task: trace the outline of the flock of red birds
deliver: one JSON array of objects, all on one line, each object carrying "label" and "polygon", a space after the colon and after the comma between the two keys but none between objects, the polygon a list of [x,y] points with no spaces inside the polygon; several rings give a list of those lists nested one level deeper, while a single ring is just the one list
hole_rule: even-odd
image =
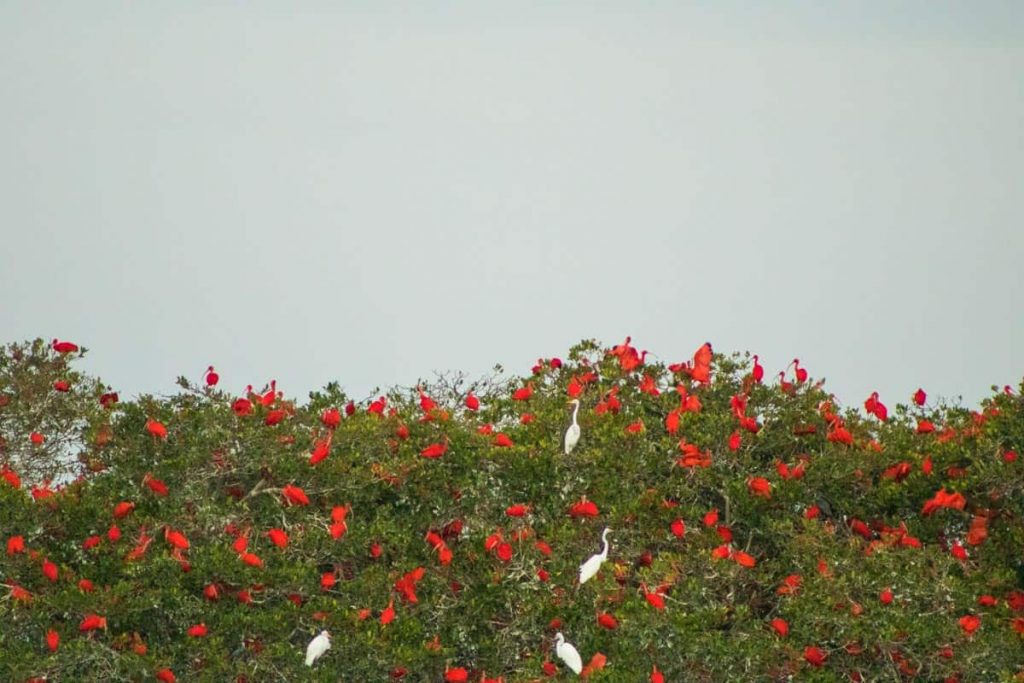
[{"label": "flock of red birds", "polygon": [[[680,405],[665,416],[664,427],[670,435],[678,433],[681,414],[701,411],[700,397],[693,388],[711,382],[712,347],[707,343],[701,346],[690,361],[669,366],[671,372],[689,378],[690,382],[676,385]],[[230,406],[238,416],[250,415],[256,402],[267,408],[263,422],[270,427],[287,417],[284,408],[274,408],[281,394],[273,383],[264,394],[254,394],[251,387]],[[328,434],[315,441],[308,462],[314,467],[330,454],[333,430],[341,424],[343,414],[352,415],[357,409],[352,401],[342,408],[328,408],[320,418]],[[716,559],[731,560],[744,567],[755,567],[756,558],[732,546],[728,528],[719,526],[718,510],[710,510],[701,520],[705,527],[716,527],[724,542],[711,553]],[[732,451],[740,448],[743,432],[756,433],[760,427],[756,418],[747,414],[747,393],[732,396],[731,409],[737,425],[727,444]],[[608,351],[625,373],[643,368],[647,351],[637,352],[628,338]],[[161,534],[172,556],[187,570],[190,541],[181,531],[165,525]],[[460,527],[428,532],[425,538],[443,566],[452,562],[453,554],[446,541],[460,534]],[[828,425],[828,440],[849,445],[853,438],[829,401],[818,408]],[[966,502],[962,495],[942,489],[926,502],[922,513],[927,516],[944,507],[963,510]],[[404,603],[417,603],[416,586],[426,572],[421,566],[403,575],[393,587]],[[678,465],[685,468],[710,466],[711,454],[682,439]],[[262,567],[263,560],[249,550],[249,530],[236,529],[232,547],[240,561],[252,567]],[[513,556],[510,542],[499,530],[486,538],[483,548],[505,563]],[[117,522],[132,514],[136,503],[123,500],[113,507],[114,522],[105,535],[111,543],[122,537]],[[346,519],[351,507],[340,504],[332,509],[329,533],[336,540],[347,532]],[[123,559],[128,562],[141,560],[156,537],[143,529]],[[301,487],[290,483],[279,490],[284,505],[309,506],[309,498]],[[796,359],[791,363],[793,382],[787,380],[786,371],[779,374],[781,389],[787,392],[808,380],[807,372]],[[666,610],[664,595],[668,586],[649,587],[645,584],[640,587],[644,599],[653,609]],[[865,411],[884,423],[888,418],[888,410],[875,391],[864,402]],[[597,378],[592,371],[573,376],[566,391],[571,399],[580,395],[586,385]],[[750,495],[771,498],[773,485],[764,477],[750,477],[747,483]],[[583,497],[568,510],[573,517],[595,517],[600,513],[595,503]],[[88,613],[77,627],[84,633],[107,628],[105,616]],[[419,455],[428,459],[442,458],[448,450],[447,439],[424,446]],[[276,548],[286,549],[290,540],[286,530],[272,527],[264,534]],[[154,496],[168,496],[167,484],[149,474],[141,482]],[[9,556],[30,552],[22,535],[8,537],[5,550]],[[595,412],[618,411],[617,390],[612,388],[595,407]],[[828,654],[811,644],[802,655],[811,666],[822,666]],[[420,408],[430,418],[443,411],[431,397],[420,389]],[[478,431],[491,436],[496,447],[512,446],[511,438],[485,424]],[[803,477],[803,462],[793,465],[778,463],[778,472],[784,479]],[[167,439],[168,426],[150,418],[144,428],[155,439]],[[39,567],[49,582],[58,581],[58,567],[44,556]],[[463,667],[447,668],[445,680],[452,683],[468,680],[469,672]],[[376,618],[385,626],[395,619],[395,602],[393,597]],[[969,635],[980,626],[979,617],[970,614],[960,618],[960,627]],[[747,382],[761,384],[765,372],[756,355]],[[528,401],[535,389],[530,381],[512,393],[514,401]],[[504,510],[508,517],[522,517],[530,512],[529,504],[515,503]],[[74,343],[54,339],[52,350],[65,355],[79,350]],[[21,586],[10,584],[10,596],[17,601],[31,601],[32,595]],[[383,415],[388,408],[385,396],[368,403],[367,412]],[[786,637],[789,627],[785,620],[776,617],[769,624],[780,637]],[[206,624],[198,623],[187,628],[188,637],[202,638],[208,635]],[[862,521],[852,519],[851,530],[873,540],[874,535]],[[640,390],[655,395],[661,391],[647,375],[639,382]],[[598,624],[607,629],[618,628],[614,615],[603,613],[598,616]],[[599,652],[590,661],[583,674],[603,668],[606,660]],[[60,646],[60,635],[52,629],[46,635],[46,646],[53,652]],[[972,525],[972,543],[985,537],[984,518]],[[685,521],[676,518],[669,527],[673,535],[681,538],[686,532]],[[780,593],[799,589],[800,577],[794,574],[779,589]],[[471,393],[463,400],[466,410],[479,411],[480,399]],[[20,487],[18,475],[5,466],[2,476],[11,486]],[[211,365],[204,374],[205,383],[212,388],[220,379]],[[168,668],[154,673],[163,683],[173,683],[176,675]],[[39,500],[55,493],[45,485],[33,489],[32,496]],[[211,583],[203,593],[208,600],[219,599],[219,588]],[[327,572],[319,579],[324,589],[333,586],[337,576]],[[934,432],[935,426],[924,419],[917,424],[918,433]],[[651,683],[663,683],[664,676],[655,666],[649,676]],[[966,560],[965,547],[956,542],[949,552]],[[924,405],[928,397],[919,389],[912,398],[918,406]],[[84,540],[86,550],[104,541],[97,535]],[[893,594],[888,588],[878,597],[882,604],[892,603]],[[100,401],[106,406],[117,401],[117,394],[104,394]],[[885,475],[896,479],[907,474],[897,466]],[[34,432],[29,436],[33,444],[42,444],[46,436]],[[630,424],[626,431],[639,432],[646,428],[640,421]],[[539,539],[535,547],[547,556],[552,549]],[[84,592],[94,590],[87,578],[78,584]],[[1017,619],[1013,626],[1024,634],[1024,619]],[[913,544],[916,540],[903,533],[899,542]],[[368,619],[373,613],[368,608],[360,611],[359,618]],[[810,506],[804,514],[814,518],[818,506]],[[501,683],[501,680],[482,676],[482,683]],[[71,388],[64,383],[53,388],[64,393]],[[548,361],[554,369],[562,364],[558,358]],[[1006,452],[1005,460],[1016,459],[1016,453]],[[554,673],[554,664],[546,662],[545,669]],[[243,590],[238,599],[252,599]]]}]

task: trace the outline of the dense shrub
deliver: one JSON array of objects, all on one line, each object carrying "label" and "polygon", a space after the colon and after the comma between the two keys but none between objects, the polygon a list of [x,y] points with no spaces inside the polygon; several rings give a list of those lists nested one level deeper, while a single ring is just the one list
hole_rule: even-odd
[{"label": "dense shrub", "polygon": [[[563,360],[540,360],[530,377],[469,382],[456,376],[355,404],[333,383],[300,406],[269,387],[240,396],[182,379],[176,396],[118,400],[102,383],[70,369],[81,351],[61,353],[42,341],[9,345],[0,358],[0,584],[0,680],[101,681],[404,681],[565,679],[571,676],[555,655],[552,636],[559,630],[580,650],[593,681],[665,681],[840,680],[998,681],[1024,677],[1024,462],[1024,405],[1012,389],[998,390],[976,411],[953,405],[915,404],[844,408],[801,369],[772,385],[755,378],[750,357],[714,355],[705,346],[686,365],[646,364],[626,342],[610,350],[582,342]],[[601,530],[610,526],[610,557],[594,580],[577,585],[578,565],[600,549]],[[570,395],[579,395],[582,440],[568,457],[561,446]],[[332,632],[332,649],[310,670],[302,664],[306,643],[324,627]],[[480,399],[478,411],[466,407],[469,392]]]}]

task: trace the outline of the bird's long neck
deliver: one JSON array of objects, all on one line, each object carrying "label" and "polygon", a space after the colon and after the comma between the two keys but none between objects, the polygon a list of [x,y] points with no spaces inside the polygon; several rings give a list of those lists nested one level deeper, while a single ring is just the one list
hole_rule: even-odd
[{"label": "bird's long neck", "polygon": [[602,534],[603,548],[601,556],[606,559],[608,554],[609,548],[607,537],[607,530]]},{"label": "bird's long neck", "polygon": [[572,416],[572,424],[577,425],[577,416],[579,409],[580,405],[578,402],[574,404]]}]

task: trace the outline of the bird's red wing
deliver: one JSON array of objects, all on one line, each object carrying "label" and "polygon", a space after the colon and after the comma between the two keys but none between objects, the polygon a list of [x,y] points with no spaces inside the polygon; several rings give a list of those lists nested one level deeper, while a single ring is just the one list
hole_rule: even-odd
[{"label": "bird's red wing", "polygon": [[690,374],[693,379],[702,383],[706,383],[710,381],[710,367],[713,355],[711,344],[706,342],[698,349],[694,355],[693,369]]}]

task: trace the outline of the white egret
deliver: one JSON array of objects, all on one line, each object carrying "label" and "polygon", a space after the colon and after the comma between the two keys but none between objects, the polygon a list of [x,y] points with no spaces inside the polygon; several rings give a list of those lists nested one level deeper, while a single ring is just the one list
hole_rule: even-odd
[{"label": "white egret", "polygon": [[312,667],[316,660],[322,656],[330,647],[330,633],[326,630],[322,630],[317,636],[313,638],[307,647],[305,661],[306,666]]},{"label": "white egret", "polygon": [[568,403],[573,406],[571,421],[566,430],[563,437],[563,446],[565,454],[569,455],[579,441],[581,434],[581,430],[577,421],[577,417],[580,406],[580,400],[574,399]]},{"label": "white egret", "polygon": [[556,635],[556,655],[564,662],[566,666],[576,674],[580,674],[583,668],[582,661],[580,654],[572,644],[566,642],[562,633],[558,632]]},{"label": "white egret", "polygon": [[581,585],[594,577],[603,563],[607,560],[609,546],[607,538],[607,534],[610,532],[610,528],[605,528],[602,533],[603,549],[601,553],[593,555],[580,566],[579,573],[579,582]]}]

